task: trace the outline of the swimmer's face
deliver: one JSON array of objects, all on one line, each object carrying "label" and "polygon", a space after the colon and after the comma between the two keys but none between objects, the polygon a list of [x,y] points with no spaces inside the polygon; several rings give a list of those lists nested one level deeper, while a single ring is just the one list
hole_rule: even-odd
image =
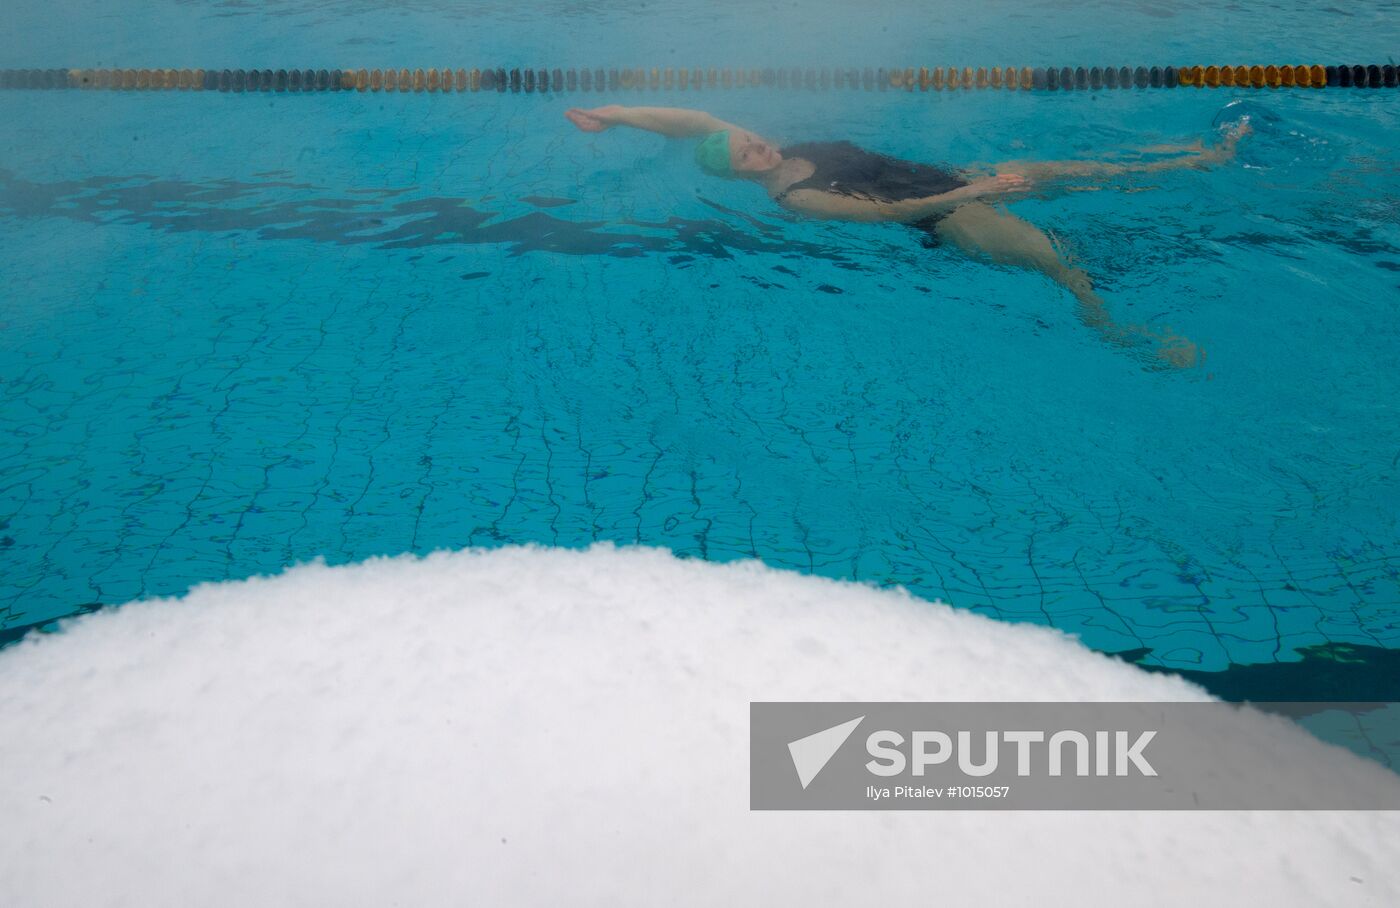
[{"label": "swimmer's face", "polygon": [[743,130],[732,130],[730,136],[730,147],[731,167],[736,172],[761,172],[772,170],[782,161],[782,157],[776,147],[753,134]]}]

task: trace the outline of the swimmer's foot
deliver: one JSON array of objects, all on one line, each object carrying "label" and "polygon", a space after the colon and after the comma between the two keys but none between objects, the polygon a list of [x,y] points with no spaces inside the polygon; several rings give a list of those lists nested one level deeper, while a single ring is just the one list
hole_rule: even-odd
[{"label": "swimmer's foot", "polygon": [[1112,321],[1102,306],[1080,305],[1079,317],[1109,342],[1133,353],[1150,370],[1175,369],[1191,369],[1201,364],[1205,354],[1196,343],[1172,330],[1169,326],[1160,331],[1141,325],[1121,325]]},{"label": "swimmer's foot", "polygon": [[1183,336],[1177,335],[1167,328],[1165,334],[1155,335],[1160,343],[1155,355],[1162,364],[1179,369],[1195,368],[1202,361],[1204,354],[1196,344]]}]

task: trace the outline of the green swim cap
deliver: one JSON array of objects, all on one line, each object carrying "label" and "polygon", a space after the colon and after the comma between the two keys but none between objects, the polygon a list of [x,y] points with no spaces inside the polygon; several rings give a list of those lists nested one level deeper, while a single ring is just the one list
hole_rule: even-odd
[{"label": "green swim cap", "polygon": [[706,172],[716,176],[729,176],[732,172],[728,130],[722,130],[710,134],[701,141],[695,152],[695,161]]}]

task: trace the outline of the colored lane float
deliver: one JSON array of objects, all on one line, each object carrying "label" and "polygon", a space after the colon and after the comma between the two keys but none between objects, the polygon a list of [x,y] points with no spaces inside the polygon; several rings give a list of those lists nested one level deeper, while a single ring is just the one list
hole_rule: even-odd
[{"label": "colored lane float", "polygon": [[537,94],[551,93],[729,89],[931,91],[986,90],[1059,91],[1166,88],[1395,88],[1400,80],[1396,65],[1247,65],[1099,67],[957,67],[685,69],[667,68],[548,69],[544,68],[338,69],[0,69],[0,89],[155,91],[211,91],[237,93],[369,92],[374,93],[470,93],[486,91]]}]

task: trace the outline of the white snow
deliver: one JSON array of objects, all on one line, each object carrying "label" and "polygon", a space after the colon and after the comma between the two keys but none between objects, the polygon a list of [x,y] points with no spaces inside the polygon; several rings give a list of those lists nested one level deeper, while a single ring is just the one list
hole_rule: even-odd
[{"label": "white snow", "polygon": [[[675,558],[663,550],[596,547],[586,552],[519,548],[376,560],[348,567],[300,566],[278,577],[198,587],[183,599],[137,603],[73,620],[62,634],[33,636],[0,654],[0,905],[17,908],[350,906],[709,905],[1173,905],[1396,905],[1400,899],[1393,863],[1400,819],[1395,813],[749,812],[747,723],[750,700],[1205,700],[1199,688],[1114,661],[1048,629],[999,623],[891,591],[806,577],[749,563],[719,565]],[[1255,715],[1236,731],[1272,737],[1277,748],[1328,747],[1283,721]],[[1340,782],[1383,772],[1340,749],[1330,750]]]}]

